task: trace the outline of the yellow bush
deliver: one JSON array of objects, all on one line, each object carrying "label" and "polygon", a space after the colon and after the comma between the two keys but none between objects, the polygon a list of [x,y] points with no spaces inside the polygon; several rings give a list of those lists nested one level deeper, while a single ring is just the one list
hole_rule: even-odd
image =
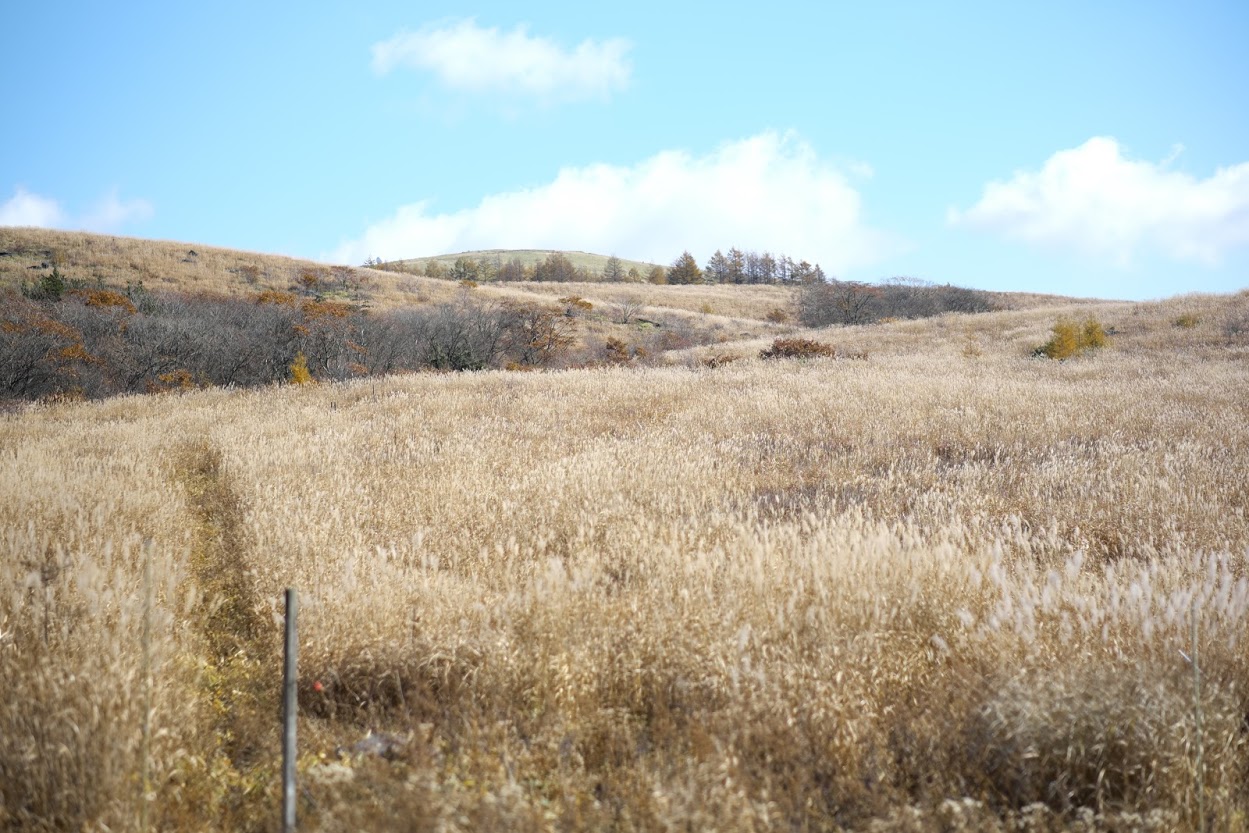
[{"label": "yellow bush", "polygon": [[307,359],[302,351],[297,353],[296,357],[290,366],[290,383],[298,385],[304,385],[315,382],[307,366]]},{"label": "yellow bush", "polygon": [[1081,343],[1081,349],[1091,349],[1104,347],[1108,342],[1108,337],[1103,327],[1100,322],[1093,318],[1089,318],[1084,325]]},{"label": "yellow bush", "polygon": [[1108,344],[1108,337],[1102,324],[1090,316],[1082,325],[1068,319],[1059,319],[1053,326],[1051,339],[1035,351],[1035,355],[1043,355],[1049,358],[1062,360],[1076,356],[1090,349],[1102,348]]},{"label": "yellow bush", "polygon": [[1174,327],[1184,329],[1191,329],[1197,326],[1200,320],[1198,316],[1192,313],[1184,313],[1175,318],[1172,323]]}]

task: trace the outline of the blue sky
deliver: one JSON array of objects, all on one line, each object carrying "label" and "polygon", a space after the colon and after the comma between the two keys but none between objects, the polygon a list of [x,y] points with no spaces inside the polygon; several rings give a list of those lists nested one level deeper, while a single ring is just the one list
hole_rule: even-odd
[{"label": "blue sky", "polygon": [[1249,3],[722,3],[710,11],[702,4],[426,3],[10,3],[0,64],[7,118],[0,136],[0,224],[78,228],[355,263],[483,248],[568,248],[668,263],[687,248],[702,262],[717,248],[768,250],[820,262],[829,274],[862,281],[902,275],[983,288],[1149,299],[1192,291],[1228,292],[1249,286]]}]

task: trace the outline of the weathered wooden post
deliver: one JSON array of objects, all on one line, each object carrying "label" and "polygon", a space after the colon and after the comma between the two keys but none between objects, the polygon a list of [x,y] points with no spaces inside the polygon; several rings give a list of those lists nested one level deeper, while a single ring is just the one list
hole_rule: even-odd
[{"label": "weathered wooden post", "polygon": [[1203,733],[1201,694],[1201,673],[1199,663],[1199,607],[1196,593],[1193,594],[1191,616],[1191,643],[1194,691],[1193,698],[1196,735],[1196,780],[1198,833],[1205,833],[1204,781]]},{"label": "weathered wooden post", "polygon": [[297,605],[295,588],[287,588],[285,592],[285,632],[283,708],[283,767],[282,771],[283,789],[282,833],[293,833],[296,827],[296,726],[297,704],[297,629],[296,625]]},{"label": "weathered wooden post", "polygon": [[141,751],[140,788],[140,812],[139,825],[141,833],[148,833],[148,812],[150,784],[150,756],[152,681],[151,638],[152,602],[152,541],[149,537],[143,541],[143,589],[144,595],[141,645],[142,649],[142,686]]}]

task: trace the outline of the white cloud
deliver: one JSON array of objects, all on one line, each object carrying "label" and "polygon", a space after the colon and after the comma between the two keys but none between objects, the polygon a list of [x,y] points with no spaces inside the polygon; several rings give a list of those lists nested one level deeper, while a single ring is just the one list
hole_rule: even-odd
[{"label": "white cloud", "polygon": [[74,229],[105,233],[117,231],[128,224],[149,219],[154,212],[150,202],[141,199],[121,200],[115,188],[100,199],[85,213],[79,216],[69,216],[57,200],[29,192],[25,188],[18,186],[13,197],[0,206],[0,226],[24,226],[45,228]]},{"label": "white cloud", "polygon": [[12,198],[0,206],[0,226],[13,226],[51,228],[58,227],[64,222],[64,213],[56,201],[31,193],[19,186]]},{"label": "white cloud", "polygon": [[549,38],[529,34],[524,24],[506,32],[496,28],[482,28],[472,19],[425,26],[415,32],[404,32],[372,46],[372,68],[379,74],[386,74],[399,67],[432,72],[449,88],[476,93],[495,92],[530,95],[546,100],[604,98],[628,85],[632,68],[626,56],[632,45],[621,37],[600,41],[586,39],[570,51]]},{"label": "white cloud", "polygon": [[978,203],[966,211],[950,208],[949,223],[988,230],[1027,243],[1071,249],[1111,259],[1122,267],[1128,265],[1139,250],[1152,250],[1174,260],[1216,265],[1231,249],[1249,244],[1249,162],[1219,169],[1211,176],[1202,180],[1168,168],[1183,150],[1179,145],[1160,163],[1127,159],[1116,139],[1096,136],[1077,148],[1057,152],[1037,171],[1017,171],[1009,181],[988,182]]},{"label": "white cloud", "polygon": [[154,213],[150,203],[142,199],[121,201],[115,188],[95,204],[89,212],[81,218],[80,223],[83,229],[100,232],[115,231],[128,224],[149,219]]},{"label": "white cloud", "polygon": [[702,262],[717,248],[768,250],[820,263],[830,275],[874,263],[902,248],[901,240],[867,226],[862,216],[860,196],[840,172],[820,159],[808,144],[792,136],[769,132],[725,145],[702,157],[679,151],[663,151],[630,167],[601,164],[561,170],[552,182],[537,187],[487,196],[472,208],[450,213],[432,213],[428,200],[404,206],[388,218],[368,228],[360,238],[345,242],[326,259],[342,263],[359,263],[370,257],[396,259],[491,248],[545,248],[583,250],[667,264],[687,248]]}]

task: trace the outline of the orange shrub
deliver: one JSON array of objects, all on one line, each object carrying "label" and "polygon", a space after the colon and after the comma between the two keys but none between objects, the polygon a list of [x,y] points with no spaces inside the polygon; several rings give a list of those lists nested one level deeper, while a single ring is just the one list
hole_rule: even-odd
[{"label": "orange shrub", "polygon": [[73,289],[69,294],[83,298],[85,305],[91,307],[114,307],[119,308],[129,313],[136,313],[136,308],[130,299],[117,291],[105,289]]},{"label": "orange shrub", "polygon": [[293,293],[277,290],[266,290],[256,295],[255,302],[258,304],[268,304],[292,306],[298,303],[298,299]]},{"label": "orange shrub", "polygon": [[834,358],[838,355],[834,346],[808,339],[794,338],[789,339],[776,338],[771,347],[761,352],[760,357],[764,359],[805,358]]}]

